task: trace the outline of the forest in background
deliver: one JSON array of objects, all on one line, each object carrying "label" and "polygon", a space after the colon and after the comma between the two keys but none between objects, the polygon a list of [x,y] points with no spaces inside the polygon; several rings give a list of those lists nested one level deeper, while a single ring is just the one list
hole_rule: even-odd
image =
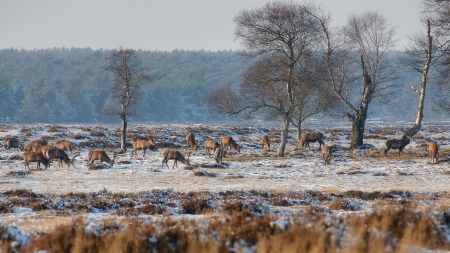
[{"label": "forest in background", "polygon": [[[27,123],[102,123],[121,122],[118,116],[102,115],[102,108],[117,102],[110,97],[110,88],[112,84],[111,74],[105,70],[105,58],[112,52],[108,50],[93,50],[89,48],[55,48],[42,50],[28,50],[6,49],[0,50],[0,122]],[[150,82],[142,88],[142,93],[136,103],[133,115],[129,118],[129,122],[190,122],[229,121],[236,118],[213,114],[209,109],[204,98],[222,83],[237,85],[241,83],[245,70],[252,60],[245,57],[234,51],[192,51],[174,50],[170,52],[137,50],[137,54],[148,71]],[[409,86],[420,84],[420,73],[402,69],[402,65],[398,62],[399,78],[390,83],[394,91],[387,96],[372,100],[369,111],[369,118],[384,118],[388,120],[414,120],[417,112],[417,95]],[[447,118],[448,114],[439,111],[433,102],[438,90],[431,82],[427,89],[427,94],[424,120]],[[389,56],[395,59],[401,57],[402,51],[392,51]],[[262,113],[257,116],[266,119]],[[331,115],[339,118],[343,115]]]}]

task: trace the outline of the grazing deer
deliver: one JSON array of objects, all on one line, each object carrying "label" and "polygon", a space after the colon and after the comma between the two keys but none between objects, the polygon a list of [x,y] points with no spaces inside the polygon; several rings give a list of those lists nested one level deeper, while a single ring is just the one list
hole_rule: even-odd
[{"label": "grazing deer", "polygon": [[324,145],[325,145],[323,141],[323,134],[319,132],[314,132],[312,133],[302,133],[301,136],[299,143],[299,145],[301,148],[308,147],[309,150],[310,148],[309,142],[315,142],[317,141],[319,144],[319,148]]},{"label": "grazing deer", "polygon": [[388,140],[385,142],[385,146],[384,155],[386,156],[388,151],[391,149],[398,149],[399,151],[399,156],[400,156],[404,147],[410,143],[410,139],[406,136],[402,136],[402,138],[400,139],[396,139]]},{"label": "grazing deer", "polygon": [[61,167],[63,161],[69,168],[71,164],[73,164],[75,157],[76,157],[80,154],[73,155],[75,156],[71,159],[70,160],[67,154],[66,154],[64,150],[56,148],[52,149],[48,149],[46,152],[46,157],[48,157],[48,159],[54,159],[52,158],[58,159],[59,163],[58,162],[59,167]]},{"label": "grazing deer", "polygon": [[40,163],[42,163],[45,167],[46,170],[50,162],[50,160],[46,158],[40,153],[29,151],[27,151],[23,153],[23,156],[25,167],[26,170],[27,166],[30,171],[29,163],[32,162],[37,162],[37,168],[39,171],[40,167]]},{"label": "grazing deer", "polygon": [[223,154],[222,149],[221,147],[217,147],[214,152],[214,160],[215,160],[217,164],[222,164],[222,160]]},{"label": "grazing deer", "polygon": [[269,137],[266,135],[262,135],[264,136],[260,136],[260,142],[262,145],[262,149],[264,149],[264,147],[267,147],[267,150],[270,149],[270,144]]},{"label": "grazing deer", "polygon": [[220,144],[219,143],[215,141],[210,139],[206,139],[204,145],[207,152],[208,152],[209,158],[211,158],[210,150],[212,150],[214,152],[219,146],[220,148]]},{"label": "grazing deer", "polygon": [[439,150],[439,147],[437,143],[433,141],[432,141],[429,143],[428,150],[430,154],[431,162],[438,162],[438,159],[437,155]]},{"label": "grazing deer", "polygon": [[103,161],[104,162],[108,163],[111,166],[113,166],[116,155],[115,151],[113,154],[113,159],[111,160],[105,152],[106,151],[92,150],[88,152],[88,158],[87,162],[89,166],[89,163],[93,163],[95,159],[96,160],[99,160],[99,165],[101,165]]},{"label": "grazing deer", "polygon": [[15,148],[17,150],[23,150],[24,148],[23,144],[17,139],[15,138],[6,137],[8,138],[4,138],[3,140],[5,144],[5,149],[10,150],[11,148]]},{"label": "grazing deer", "polygon": [[324,145],[321,147],[322,153],[322,158],[324,161],[324,163],[325,165],[330,164],[332,151],[331,147],[327,146],[328,145]]},{"label": "grazing deer", "polygon": [[156,149],[155,148],[154,142],[150,138],[146,138],[144,139],[141,137],[133,136],[131,139],[133,148],[131,152],[131,158],[133,157],[133,153],[137,155],[137,151],[139,150],[143,150],[143,156],[144,158],[147,149],[152,150]]},{"label": "grazing deer", "polygon": [[223,151],[227,150],[226,149],[231,147],[232,148],[237,150],[237,152],[241,152],[240,151],[241,146],[236,143],[232,138],[233,137],[227,136],[221,136],[220,138],[220,142],[222,146]]},{"label": "grazing deer", "polygon": [[72,153],[73,147],[73,143],[71,141],[65,140],[61,140],[57,142],[56,147],[59,149],[66,151],[70,153]]},{"label": "grazing deer", "polygon": [[48,144],[48,142],[46,140],[42,139],[41,140],[37,140],[31,141],[26,144],[24,148],[25,151],[32,151],[33,147],[36,146],[44,146]]},{"label": "grazing deer", "polygon": [[183,164],[190,165],[189,160],[189,155],[186,159],[179,151],[175,150],[169,150],[171,149],[163,151],[162,156],[163,154],[162,167],[163,168],[164,164],[164,162],[169,170],[168,161],[168,160],[172,159],[174,160],[174,164],[173,169],[175,169],[175,165],[176,166],[178,170],[177,161],[179,161],[183,163]]},{"label": "grazing deer", "polygon": [[188,132],[186,136],[187,143],[188,149],[190,148],[194,150],[195,151],[197,150],[197,146],[195,140],[195,136],[192,132]]}]

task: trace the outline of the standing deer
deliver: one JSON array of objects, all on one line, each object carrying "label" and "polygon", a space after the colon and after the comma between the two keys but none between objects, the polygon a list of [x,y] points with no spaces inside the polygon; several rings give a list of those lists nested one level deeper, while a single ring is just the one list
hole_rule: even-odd
[{"label": "standing deer", "polygon": [[385,142],[385,146],[384,155],[386,156],[388,151],[391,149],[398,149],[399,151],[399,156],[400,156],[404,147],[410,143],[410,139],[406,136],[402,136],[402,138],[400,139],[396,139],[388,140]]},{"label": "standing deer", "polygon": [[186,136],[187,144],[188,148],[190,148],[194,150],[195,152],[197,149],[197,144],[196,146],[195,136],[192,132],[188,132]]},{"label": "standing deer", "polygon": [[131,158],[133,157],[133,153],[137,155],[137,151],[139,150],[143,150],[143,157],[145,157],[146,149],[153,150],[155,149],[154,141],[149,138],[145,138],[134,136],[131,138],[132,144],[132,148],[133,146],[131,153]]},{"label": "standing deer", "polygon": [[322,158],[324,161],[324,163],[325,165],[330,164],[332,151],[331,147],[327,146],[328,145],[324,145],[321,147],[322,153]]},{"label": "standing deer", "polygon": [[433,141],[432,141],[429,143],[428,150],[430,154],[431,162],[438,162],[438,159],[437,155],[439,150],[439,147],[437,143]]},{"label": "standing deer", "polygon": [[113,166],[116,155],[115,151],[113,154],[113,159],[111,160],[105,152],[106,151],[92,150],[88,152],[88,158],[87,162],[89,166],[89,163],[93,163],[95,159],[96,160],[99,160],[99,164],[100,166],[102,162],[106,162],[107,163],[111,166]]},{"label": "standing deer", "polygon": [[59,149],[66,151],[70,153],[72,153],[73,147],[73,143],[71,141],[65,140],[61,140],[57,142],[56,147]]},{"label": "standing deer", "polygon": [[30,171],[29,163],[32,162],[37,162],[37,167],[36,167],[39,171],[40,167],[40,163],[42,163],[45,167],[46,170],[50,162],[50,160],[46,158],[40,153],[29,151],[27,151],[23,153],[24,165],[25,163],[25,168],[26,170],[27,166]]},{"label": "standing deer", "polygon": [[163,170],[164,162],[169,170],[168,161],[168,160],[172,159],[174,160],[174,164],[173,169],[175,169],[175,165],[176,166],[178,170],[177,161],[179,161],[183,163],[183,164],[190,165],[189,160],[189,155],[186,159],[179,151],[175,150],[169,150],[171,149],[163,151],[162,156],[163,154],[162,167]]},{"label": "standing deer", "polygon": [[240,148],[242,148],[231,138],[233,137],[227,136],[221,136],[220,138],[220,142],[222,146],[224,152],[227,148],[231,148],[230,147],[237,150],[237,152],[240,152]]},{"label": "standing deer", "polygon": [[221,147],[217,147],[214,152],[214,160],[215,160],[217,164],[222,164],[222,160],[223,154],[222,149]]},{"label": "standing deer", "polygon": [[206,139],[204,145],[206,150],[208,153],[210,159],[211,157],[210,151],[211,149],[214,153],[215,151],[219,146],[220,148],[220,144],[219,143],[215,141],[210,139]]},{"label": "standing deer", "polygon": [[46,152],[46,156],[49,158],[47,159],[54,159],[52,158],[58,159],[59,163],[58,162],[59,167],[61,167],[63,161],[69,168],[71,164],[73,164],[75,157],[76,157],[80,154],[73,155],[75,156],[71,159],[70,160],[67,154],[66,154],[64,150],[56,148],[52,149],[48,149]]},{"label": "standing deer", "polygon": [[307,148],[310,149],[310,147],[309,143],[312,142],[316,142],[316,140],[319,144],[319,148],[324,145],[325,145],[323,141],[323,134],[319,132],[314,132],[312,133],[302,133],[299,143],[299,146],[303,148],[305,147],[309,147]]},{"label": "standing deer", "polygon": [[14,148],[18,150],[20,149],[23,150],[24,148],[23,144],[17,139],[15,138],[6,137],[8,138],[4,138],[3,140],[5,144],[5,149],[10,150],[12,148]]},{"label": "standing deer", "polygon": [[270,149],[270,144],[269,137],[266,135],[262,135],[264,136],[260,136],[260,142],[262,145],[262,149],[264,149],[264,147],[267,147],[267,150]]}]

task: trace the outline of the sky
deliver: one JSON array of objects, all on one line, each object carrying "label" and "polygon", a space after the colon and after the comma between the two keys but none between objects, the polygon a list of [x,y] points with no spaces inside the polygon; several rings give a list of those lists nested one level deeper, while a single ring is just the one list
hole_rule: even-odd
[{"label": "sky", "polygon": [[[241,10],[258,8],[266,4],[269,0],[0,0],[0,49],[11,48],[28,50],[54,48],[71,48],[112,49],[121,47],[154,51],[191,50],[221,51],[226,50],[238,50],[243,46],[235,40],[233,19]],[[368,11],[377,11],[387,18],[388,22],[397,27],[398,47],[407,46],[409,34],[422,30],[420,19],[420,0],[312,0],[331,13],[334,25],[344,25],[351,14],[358,14]],[[304,1],[291,0],[295,2],[304,3]]]}]

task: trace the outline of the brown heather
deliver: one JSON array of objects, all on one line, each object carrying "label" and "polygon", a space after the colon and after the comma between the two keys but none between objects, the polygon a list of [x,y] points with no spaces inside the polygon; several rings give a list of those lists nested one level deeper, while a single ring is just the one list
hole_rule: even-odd
[{"label": "brown heather", "polygon": [[[450,245],[437,227],[438,223],[446,222],[448,218],[445,214],[433,215],[429,212],[419,211],[403,208],[391,208],[387,210],[376,211],[370,214],[350,214],[344,217],[339,217],[316,213],[309,213],[284,217],[285,220],[290,220],[289,225],[284,230],[273,223],[280,217],[270,215],[258,216],[252,216],[249,212],[235,213],[230,216],[221,217],[215,216],[207,216],[203,219],[175,218],[168,217],[145,225],[140,225],[136,222],[131,226],[121,229],[115,224],[102,224],[101,234],[97,235],[85,232],[84,228],[86,224],[82,219],[78,219],[69,225],[59,227],[52,232],[34,237],[26,248],[21,249],[21,252],[34,252],[38,250],[45,250],[49,252],[186,252],[244,252],[244,248],[255,246],[255,252],[312,252],[393,252],[397,253],[410,252],[414,248],[420,247],[428,249],[450,250]],[[3,240],[3,250],[7,241]]]}]

